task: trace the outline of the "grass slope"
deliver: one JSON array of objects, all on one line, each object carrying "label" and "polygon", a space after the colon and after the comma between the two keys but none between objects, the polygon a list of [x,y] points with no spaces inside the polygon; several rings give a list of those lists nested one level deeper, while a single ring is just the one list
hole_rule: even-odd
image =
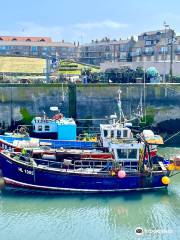
[{"label": "grass slope", "polygon": [[[92,74],[93,73],[98,72],[100,72],[100,67],[95,67],[88,65],[75,62],[71,61],[61,61],[59,67],[59,71],[57,71],[61,74],[74,75],[81,75],[81,71],[84,69],[91,69]],[[75,67],[73,68],[71,70],[71,67]],[[65,67],[66,69],[63,68]]]},{"label": "grass slope", "polygon": [[0,72],[12,72],[23,73],[21,72],[30,73],[43,73],[43,71],[45,67],[45,60],[43,59],[35,58],[17,57],[0,57]]}]

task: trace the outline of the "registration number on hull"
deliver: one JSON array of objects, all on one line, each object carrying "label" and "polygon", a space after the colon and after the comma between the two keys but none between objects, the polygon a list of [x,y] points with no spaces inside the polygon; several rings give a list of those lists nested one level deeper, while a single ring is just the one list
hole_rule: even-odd
[{"label": "registration number on hull", "polygon": [[20,166],[18,169],[19,172],[24,173],[30,175],[34,175],[33,172],[33,171],[21,168]]}]

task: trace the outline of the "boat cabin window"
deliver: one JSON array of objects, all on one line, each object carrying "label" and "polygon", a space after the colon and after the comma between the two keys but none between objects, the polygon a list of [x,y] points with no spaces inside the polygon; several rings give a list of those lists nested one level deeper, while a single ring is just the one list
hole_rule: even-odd
[{"label": "boat cabin window", "polygon": [[118,160],[119,159],[126,159],[127,157],[127,149],[117,149]]},{"label": "boat cabin window", "polygon": [[49,125],[45,125],[45,131],[49,131],[50,130],[50,126]]},{"label": "boat cabin window", "polygon": [[130,159],[137,160],[137,149],[117,149],[117,153],[118,159]]},{"label": "boat cabin window", "polygon": [[128,137],[128,130],[123,130],[123,137],[126,138]]},{"label": "boat cabin window", "polygon": [[117,138],[121,138],[121,131],[119,130],[117,130]]},{"label": "boat cabin window", "polygon": [[104,137],[107,137],[108,135],[108,131],[106,130],[104,130]]},{"label": "boat cabin window", "polygon": [[38,127],[38,131],[42,131],[42,125],[39,125]]},{"label": "boat cabin window", "polygon": [[128,158],[131,159],[137,159],[137,149],[129,149],[128,152]]}]

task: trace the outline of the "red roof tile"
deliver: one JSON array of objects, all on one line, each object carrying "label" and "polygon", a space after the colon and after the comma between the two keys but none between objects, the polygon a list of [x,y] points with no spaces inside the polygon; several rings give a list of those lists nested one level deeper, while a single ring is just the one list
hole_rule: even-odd
[{"label": "red roof tile", "polygon": [[13,41],[28,42],[26,41],[33,42],[48,42],[48,43],[52,42],[52,39],[49,37],[27,37],[11,36],[0,36],[0,40],[3,41]]}]

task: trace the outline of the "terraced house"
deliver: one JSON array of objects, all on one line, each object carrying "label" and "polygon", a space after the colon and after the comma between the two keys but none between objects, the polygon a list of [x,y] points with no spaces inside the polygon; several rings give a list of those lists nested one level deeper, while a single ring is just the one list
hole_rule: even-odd
[{"label": "terraced house", "polygon": [[0,36],[0,55],[5,56],[19,56],[38,57],[45,58],[49,56],[54,56],[58,55],[61,59],[75,59],[77,55],[77,46],[74,45],[76,44],[61,42],[53,42],[51,38],[47,37],[30,37],[4,36]]},{"label": "terraced house", "polygon": [[135,42],[131,48],[131,61],[122,62],[122,61],[117,62],[107,61],[101,64],[101,70],[104,71],[108,68],[119,68],[125,66],[135,69],[138,67],[142,67],[146,69],[150,67],[155,67],[163,77],[165,80],[165,75],[169,74],[180,75],[180,36],[176,36],[175,32],[171,29],[167,29],[154,31],[146,32],[138,36],[138,40]]},{"label": "terraced house", "polygon": [[123,40],[111,40],[107,38],[105,38],[100,41],[96,40],[97,41],[93,41],[89,44],[81,45],[79,50],[80,54],[79,59],[80,57],[80,61],[85,63],[98,65],[106,61],[117,62],[123,61],[124,62],[128,62],[132,61],[131,53],[133,45],[135,44],[133,37],[131,39]]},{"label": "terraced house", "polygon": [[132,49],[132,61],[134,62],[138,62],[143,61],[141,62],[152,61],[161,61],[168,60],[170,59],[171,51],[171,44],[174,39],[175,35],[174,31],[170,29],[165,29],[167,30],[161,30],[146,32],[138,36],[138,40],[134,45]]}]

